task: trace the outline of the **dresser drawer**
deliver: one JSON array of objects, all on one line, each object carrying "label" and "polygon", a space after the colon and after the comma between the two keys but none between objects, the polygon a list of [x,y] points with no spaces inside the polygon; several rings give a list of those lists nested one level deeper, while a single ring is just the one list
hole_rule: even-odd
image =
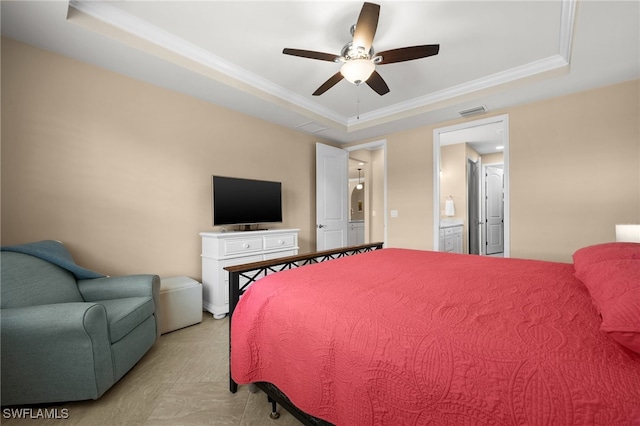
[{"label": "dresser drawer", "polygon": [[270,236],[264,237],[264,249],[267,250],[280,248],[296,247],[296,238],[294,234],[281,234],[283,235]]},{"label": "dresser drawer", "polygon": [[263,241],[262,238],[256,237],[258,238],[234,239],[224,241],[224,255],[228,255],[244,253],[247,253],[264,250],[262,245]]},{"label": "dresser drawer", "polygon": [[451,227],[446,227],[448,228],[444,228],[444,234],[445,236],[452,235],[454,231],[455,230]]}]

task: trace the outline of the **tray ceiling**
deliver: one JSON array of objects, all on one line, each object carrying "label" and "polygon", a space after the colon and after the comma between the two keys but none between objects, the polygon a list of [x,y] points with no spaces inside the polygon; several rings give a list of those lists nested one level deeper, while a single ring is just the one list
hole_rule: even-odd
[{"label": "tray ceiling", "polygon": [[433,57],[376,67],[392,91],[381,97],[369,88],[342,81],[319,97],[312,96],[313,91],[341,68],[339,64],[284,55],[281,50],[286,47],[336,53],[350,40],[349,28],[356,20],[363,2],[249,1],[134,1],[109,2],[95,1],[2,1],[2,33],[6,36],[285,126],[340,143],[352,142],[459,117],[458,111],[485,104],[489,111],[640,77],[640,3],[632,1],[475,1],[382,1],[378,27],[374,41],[375,51],[422,44],[440,44],[440,53]]}]

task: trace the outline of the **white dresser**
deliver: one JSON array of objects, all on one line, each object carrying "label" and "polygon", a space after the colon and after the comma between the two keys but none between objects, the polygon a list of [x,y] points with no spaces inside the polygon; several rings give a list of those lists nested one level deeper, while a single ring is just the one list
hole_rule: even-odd
[{"label": "white dresser", "polygon": [[213,314],[214,318],[221,319],[229,312],[229,299],[228,272],[222,268],[229,266],[274,259],[298,254],[298,237],[299,229],[274,229],[274,230],[240,232],[201,232],[202,244],[202,273],[203,295],[203,308]]}]

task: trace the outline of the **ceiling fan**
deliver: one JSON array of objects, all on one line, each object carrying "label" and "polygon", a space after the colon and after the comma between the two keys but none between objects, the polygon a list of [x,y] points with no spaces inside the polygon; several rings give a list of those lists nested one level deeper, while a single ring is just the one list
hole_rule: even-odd
[{"label": "ceiling fan", "polygon": [[413,46],[394,49],[376,53],[372,45],[378,23],[380,8],[378,4],[365,2],[361,10],[356,24],[351,27],[352,40],[343,47],[339,56],[333,54],[307,50],[284,48],[283,54],[319,60],[342,63],[341,69],[318,88],[312,95],[316,96],[321,95],[344,78],[351,83],[358,85],[364,82],[380,95],[384,95],[390,91],[385,81],[375,69],[376,65],[380,65],[408,61],[437,55],[439,51],[439,44]]}]

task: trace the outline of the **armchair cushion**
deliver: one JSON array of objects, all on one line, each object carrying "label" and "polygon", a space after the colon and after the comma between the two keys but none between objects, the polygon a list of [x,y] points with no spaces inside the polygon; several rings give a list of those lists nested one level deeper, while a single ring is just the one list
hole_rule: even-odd
[{"label": "armchair cushion", "polygon": [[[135,298],[151,298],[152,304],[146,307],[154,309],[152,312],[157,319],[160,313],[158,308],[160,287],[160,278],[155,275],[132,275],[130,276],[108,277],[84,280],[78,280],[77,285],[84,300],[103,304],[107,309],[107,313],[110,319],[110,333],[112,344],[118,340],[141,322],[135,319],[135,315],[120,318],[121,314],[116,313],[117,307],[122,302],[107,302],[112,299]],[[158,327],[157,336],[161,333]],[[139,314],[144,311],[138,311]]]},{"label": "armchair cushion", "polygon": [[154,313],[154,305],[153,300],[149,297],[130,297],[121,299],[109,299],[95,302],[105,307],[109,328],[110,342],[113,343],[117,342],[129,333]]},{"label": "armchair cushion", "polygon": [[1,308],[28,306],[48,304],[84,301],[79,291],[74,276],[68,271],[46,261],[33,256],[14,252],[1,252],[3,266],[8,263],[12,266],[2,270],[2,280],[0,304]]}]

